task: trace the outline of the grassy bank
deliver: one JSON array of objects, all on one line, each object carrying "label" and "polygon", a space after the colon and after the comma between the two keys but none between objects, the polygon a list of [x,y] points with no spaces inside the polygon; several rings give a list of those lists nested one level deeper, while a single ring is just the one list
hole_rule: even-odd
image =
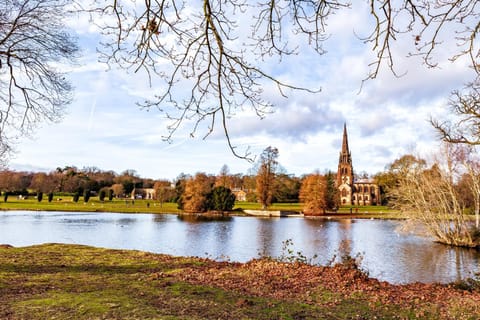
[{"label": "grassy bank", "polygon": [[268,259],[254,260],[245,264],[220,262],[196,258],[173,257],[134,251],[111,250],[73,245],[48,244],[23,248],[0,248],[0,319],[246,319],[477,319],[480,314],[480,292],[460,290],[452,286],[415,284],[398,286],[370,279],[351,263],[327,267],[319,267],[300,264],[287,264]]},{"label": "grassy bank", "polygon": [[[0,201],[0,210],[23,210],[46,211],[88,212],[107,212],[130,213],[180,213],[176,203],[160,203],[157,201],[137,199],[133,201],[129,199],[114,199],[111,201],[99,201],[98,197],[91,197],[88,203],[84,203],[81,198],[77,203],[72,201],[72,197],[68,196],[56,197],[51,203],[44,199],[40,202],[33,198],[25,199],[21,199],[11,196],[7,202]],[[384,218],[397,218],[401,217],[398,212],[390,209],[384,206],[353,206],[349,207],[341,207],[337,213],[328,213],[329,216],[345,217]],[[302,212],[302,203],[274,203],[267,210],[274,210],[293,211]],[[257,210],[261,210],[261,204],[253,202],[236,202],[234,209],[234,214],[242,214],[243,209]]]}]

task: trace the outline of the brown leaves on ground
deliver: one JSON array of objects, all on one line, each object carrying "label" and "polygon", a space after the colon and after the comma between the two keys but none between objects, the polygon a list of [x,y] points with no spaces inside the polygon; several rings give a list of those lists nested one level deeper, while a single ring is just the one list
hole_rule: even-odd
[{"label": "brown leaves on ground", "polygon": [[[396,285],[370,278],[353,264],[338,264],[330,267],[314,266],[301,263],[284,263],[269,259],[256,259],[244,264],[219,262],[220,263],[208,263],[201,267],[187,268],[181,275],[181,279],[192,284],[207,284],[227,290],[233,290],[242,294],[273,298],[279,300],[299,300],[309,304],[313,304],[321,302],[317,294],[324,289],[339,295],[336,299],[332,299],[331,304],[339,303],[343,299],[362,297],[367,299],[371,307],[382,305],[395,305],[401,308],[414,309],[422,305],[435,310],[440,318],[451,318],[450,309],[464,310],[465,318],[475,319],[480,316],[480,291],[459,290],[452,285],[415,283],[403,285]],[[421,311],[417,316],[422,317]]]}]

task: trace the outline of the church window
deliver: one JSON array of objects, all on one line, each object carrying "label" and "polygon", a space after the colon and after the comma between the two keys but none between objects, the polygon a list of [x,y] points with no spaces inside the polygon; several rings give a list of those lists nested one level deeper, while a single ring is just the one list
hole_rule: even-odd
[{"label": "church window", "polygon": [[360,202],[362,200],[362,196],[360,194],[359,198]]},{"label": "church window", "polygon": [[368,201],[369,200],[368,196],[365,196],[365,200]]},{"label": "church window", "polygon": [[344,197],[348,196],[347,195],[346,189],[342,189],[341,193],[342,191],[342,196]]},{"label": "church window", "polygon": [[375,189],[372,185],[370,188],[370,191],[373,195],[375,193]]},{"label": "church window", "polygon": [[363,191],[363,187],[361,186],[359,186],[359,192],[362,193]]}]

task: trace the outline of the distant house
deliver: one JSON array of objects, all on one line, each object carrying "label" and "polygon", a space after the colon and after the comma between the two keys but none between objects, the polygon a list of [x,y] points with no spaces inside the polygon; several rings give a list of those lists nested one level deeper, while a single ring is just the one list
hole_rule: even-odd
[{"label": "distant house", "polygon": [[236,201],[247,201],[247,192],[242,189],[238,188],[234,188],[232,191],[232,192],[235,196]]},{"label": "distant house", "polygon": [[152,200],[156,199],[156,193],[155,189],[151,188],[134,188],[131,194],[131,198],[134,199],[148,199]]}]

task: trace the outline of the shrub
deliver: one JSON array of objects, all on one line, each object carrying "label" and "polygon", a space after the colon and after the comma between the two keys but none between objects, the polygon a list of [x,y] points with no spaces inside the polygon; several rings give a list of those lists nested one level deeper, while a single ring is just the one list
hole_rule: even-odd
[{"label": "shrub", "polygon": [[4,192],[4,202],[7,202],[9,194],[8,192]]},{"label": "shrub", "polygon": [[73,197],[73,202],[77,203],[79,199],[79,195],[80,196],[78,192],[76,192]]},{"label": "shrub", "polygon": [[84,202],[87,203],[88,203],[90,196],[90,190],[86,189],[85,189],[83,194]]},{"label": "shrub", "polygon": [[53,198],[54,194],[53,196],[53,192],[50,192],[48,195],[48,202],[52,202]]},{"label": "shrub", "polygon": [[113,189],[108,189],[108,197],[109,201],[112,201],[114,194]]},{"label": "shrub", "polygon": [[40,202],[42,201],[43,197],[43,192],[37,192],[37,201]]},{"label": "shrub", "polygon": [[106,194],[105,190],[101,189],[103,190],[100,190],[99,195],[99,199],[102,203],[104,201]]}]

